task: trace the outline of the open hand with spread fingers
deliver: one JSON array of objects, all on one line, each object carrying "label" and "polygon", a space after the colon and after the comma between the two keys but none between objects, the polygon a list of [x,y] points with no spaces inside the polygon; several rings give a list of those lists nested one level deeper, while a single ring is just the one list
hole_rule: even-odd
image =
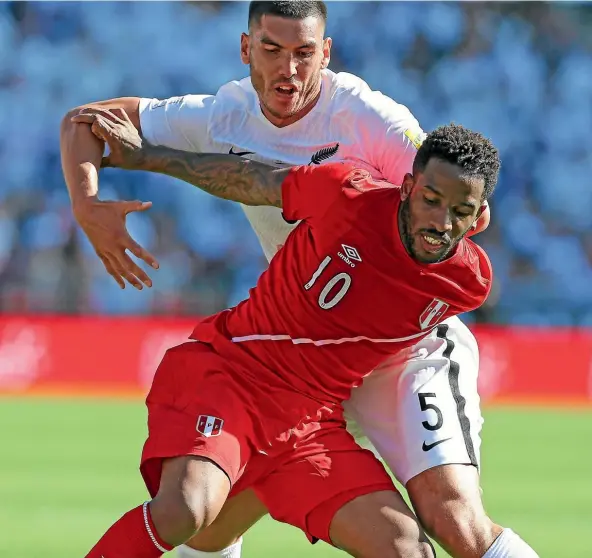
[{"label": "open hand with spread fingers", "polygon": [[152,287],[152,281],[145,271],[136,264],[128,253],[129,252],[155,269],[159,267],[155,257],[137,243],[130,235],[126,228],[126,218],[129,213],[145,211],[152,206],[152,202],[130,201],[102,201],[95,198],[89,198],[83,205],[79,205],[75,213],[75,217],[88,238],[109,274],[113,277],[120,287],[125,289],[125,280],[137,289],[142,290],[143,286]]}]

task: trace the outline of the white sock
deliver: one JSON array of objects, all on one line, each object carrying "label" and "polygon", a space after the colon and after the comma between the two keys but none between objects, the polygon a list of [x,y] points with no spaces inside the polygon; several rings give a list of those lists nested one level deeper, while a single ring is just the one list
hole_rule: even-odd
[{"label": "white sock", "polygon": [[184,545],[177,547],[176,552],[176,556],[179,558],[240,558],[241,554],[242,540],[242,536],[236,543],[220,551],[212,552],[206,552],[194,549]]},{"label": "white sock", "polygon": [[500,534],[482,558],[539,558],[538,554],[523,540],[509,528],[505,528]]}]

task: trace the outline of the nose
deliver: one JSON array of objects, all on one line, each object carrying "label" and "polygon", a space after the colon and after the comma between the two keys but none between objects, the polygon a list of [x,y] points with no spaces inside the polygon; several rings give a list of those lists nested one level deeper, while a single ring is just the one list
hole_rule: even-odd
[{"label": "nose", "polygon": [[440,208],[433,212],[431,218],[431,226],[440,233],[449,233],[452,229],[452,220],[450,212],[447,208]]},{"label": "nose", "polygon": [[279,73],[284,78],[291,78],[296,75],[297,69],[297,63],[296,59],[290,51],[281,59]]}]

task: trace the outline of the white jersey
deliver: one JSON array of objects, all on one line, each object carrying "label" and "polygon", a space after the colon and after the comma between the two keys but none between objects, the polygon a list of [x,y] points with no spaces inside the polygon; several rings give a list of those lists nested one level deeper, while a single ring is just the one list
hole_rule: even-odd
[{"label": "white jersey", "polygon": [[[142,133],[149,143],[192,152],[231,153],[276,166],[311,164],[348,160],[367,170],[376,178],[399,184],[411,169],[414,156],[424,136],[418,122],[407,108],[379,92],[373,90],[361,79],[351,74],[323,70],[320,98],[314,108],[300,120],[288,126],[279,128],[270,123],[262,113],[257,95],[249,78],[231,82],[221,87],[216,95],[189,95],[164,100],[142,99],[139,108]],[[256,207],[242,206],[259,239],[268,261],[275,254],[295,225],[284,222],[280,208],[260,206]]]}]

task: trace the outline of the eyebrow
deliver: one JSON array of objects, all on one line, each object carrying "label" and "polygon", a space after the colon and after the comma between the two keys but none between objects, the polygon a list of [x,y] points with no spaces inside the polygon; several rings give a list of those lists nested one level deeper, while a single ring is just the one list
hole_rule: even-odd
[{"label": "eyebrow", "polygon": [[[264,35],[260,40],[261,43],[265,44],[279,48],[286,48],[279,44],[268,37]],[[317,44],[315,40],[311,40],[295,48],[297,49],[295,50],[309,48],[314,48]]]},{"label": "eyebrow", "polygon": [[[436,188],[435,187],[430,185],[431,184],[425,184],[424,187],[440,197],[443,197],[442,193]],[[473,210],[476,208],[476,205],[472,203],[468,202],[460,202],[459,205],[462,205],[467,207]]]}]

